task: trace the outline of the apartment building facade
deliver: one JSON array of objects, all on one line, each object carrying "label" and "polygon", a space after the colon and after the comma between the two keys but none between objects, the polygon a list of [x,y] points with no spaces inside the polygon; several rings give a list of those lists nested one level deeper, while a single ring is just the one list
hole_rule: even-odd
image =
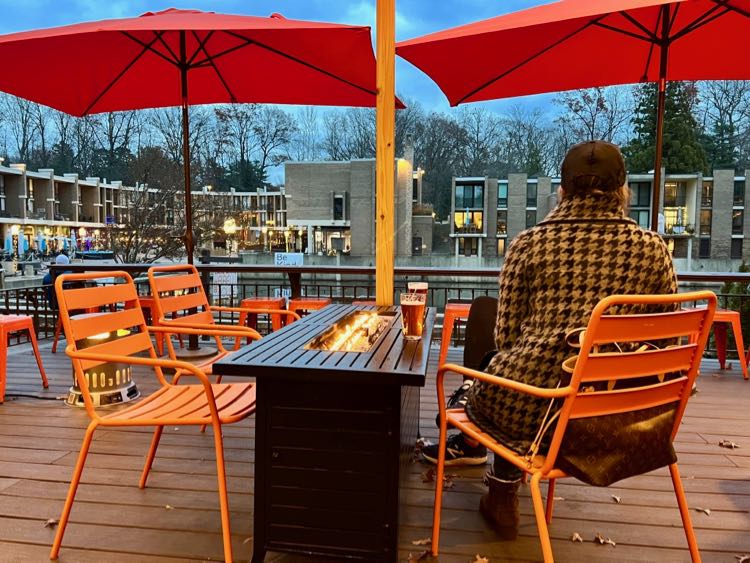
[{"label": "apartment building facade", "polygon": [[[750,260],[750,225],[746,219],[746,176],[737,176],[733,170],[715,170],[711,176],[696,174],[664,174],[659,207],[659,231],[670,249],[679,270],[735,271],[743,260]],[[451,235],[455,257],[473,258],[476,263],[500,263],[511,241],[518,233],[540,222],[556,204],[560,178],[530,178],[523,174],[512,174],[506,179],[483,177],[456,177],[452,181]],[[629,215],[645,228],[649,228],[653,211],[651,199],[653,174],[631,174],[628,179],[631,192]]]}]

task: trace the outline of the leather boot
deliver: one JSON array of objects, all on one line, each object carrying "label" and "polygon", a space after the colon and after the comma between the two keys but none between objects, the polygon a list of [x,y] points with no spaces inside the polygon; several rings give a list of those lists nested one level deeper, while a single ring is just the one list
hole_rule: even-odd
[{"label": "leather boot", "polygon": [[487,472],[485,480],[490,490],[481,497],[479,511],[503,540],[513,540],[517,538],[520,520],[518,504],[518,491],[520,484],[520,479],[513,481],[504,481]]}]

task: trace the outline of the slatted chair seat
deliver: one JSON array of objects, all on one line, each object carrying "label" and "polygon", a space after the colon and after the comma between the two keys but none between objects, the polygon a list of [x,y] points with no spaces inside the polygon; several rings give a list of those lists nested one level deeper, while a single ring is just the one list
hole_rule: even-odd
[{"label": "slatted chair seat", "polygon": [[[71,357],[76,379],[84,400],[84,405],[91,421],[86,431],[73,474],[50,554],[51,559],[57,558],[94,433],[97,427],[154,426],[154,432],[139,483],[140,489],[145,487],[164,428],[171,426],[199,425],[212,427],[216,454],[219,500],[225,561],[232,562],[231,535],[222,432],[222,425],[241,421],[255,411],[255,388],[253,383],[212,384],[205,372],[193,364],[157,357],[149,332],[162,336],[175,332],[171,328],[146,326],[137,291],[130,275],[121,271],[60,275],[54,285],[67,343],[66,353]],[[139,365],[152,368],[160,386],[156,392],[134,404],[101,416],[94,407],[88,383],[102,364]],[[218,340],[238,334],[214,325],[195,329],[180,329],[180,333],[192,335],[208,334]],[[167,381],[163,372],[165,367],[197,380],[198,384],[176,385]],[[101,278],[113,278],[118,282],[113,285],[70,289],[72,281],[94,281]],[[71,312],[90,309],[102,312],[71,317]],[[166,338],[173,356],[171,340]]]},{"label": "slatted chair seat", "polygon": [[[155,424],[171,425],[192,424],[211,424],[212,418],[209,406],[205,399],[205,391],[202,385],[180,385],[176,386],[163,387],[143,400],[131,406],[102,417],[101,425],[128,423],[133,420],[143,425],[143,420],[150,419]],[[255,387],[247,384],[211,384],[220,422],[226,424],[242,420],[255,411]]]},{"label": "slatted chair seat", "polygon": [[[661,447],[670,448],[678,429],[698,371],[716,307],[716,295],[709,290],[672,295],[620,295],[607,297],[597,304],[583,333],[577,358],[564,362],[562,368],[571,374],[570,384],[556,388],[541,388],[451,364],[444,364],[439,367],[436,381],[438,398],[440,435],[437,471],[435,481],[435,503],[431,544],[432,554],[438,556],[443,482],[448,426],[455,427],[529,475],[532,500],[544,561],[554,561],[548,526],[552,520],[555,480],[568,476],[557,463],[583,478],[591,477],[574,465],[566,465],[561,455],[570,421],[593,419],[587,426],[601,424],[603,418],[622,415],[645,416],[645,409],[664,407],[673,409],[673,417],[667,422],[669,434],[661,436]],[[557,420],[547,455],[521,456],[472,423],[463,409],[445,409],[445,374],[452,372],[480,381],[485,385],[495,385],[520,393],[558,402]],[[638,472],[668,465],[692,561],[699,562],[700,556],[677,464],[660,459],[653,467],[608,475],[600,481],[605,484]],[[617,470],[631,468],[626,464],[644,456],[621,448],[616,453],[631,457],[619,462]],[[548,481],[546,509],[543,502],[540,484],[543,479]],[[709,306],[681,309],[680,305],[706,301]],[[654,434],[643,434],[637,438],[653,443]],[[606,447],[617,448],[617,438],[612,436]],[[597,451],[589,451],[593,463],[598,463]],[[609,351],[616,346],[624,351],[617,353]],[[669,452],[662,459],[673,459]],[[663,347],[655,346],[654,342],[663,343]],[[639,424],[646,432],[650,427]],[[593,447],[604,449],[602,443]]]}]

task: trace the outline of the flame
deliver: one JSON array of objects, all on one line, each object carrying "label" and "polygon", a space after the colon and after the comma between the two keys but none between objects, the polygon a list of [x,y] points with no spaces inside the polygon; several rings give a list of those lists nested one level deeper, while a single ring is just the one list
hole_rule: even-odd
[{"label": "flame", "polygon": [[365,336],[377,330],[379,320],[374,312],[357,317],[349,324],[341,329],[335,340],[331,344],[329,349],[335,351],[345,351],[353,349],[357,344],[357,339],[351,339],[356,335],[365,329]]}]

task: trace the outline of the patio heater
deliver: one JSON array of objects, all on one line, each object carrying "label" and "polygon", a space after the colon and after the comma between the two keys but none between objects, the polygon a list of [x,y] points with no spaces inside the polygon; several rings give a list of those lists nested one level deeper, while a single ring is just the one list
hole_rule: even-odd
[{"label": "patio heater", "polygon": [[[125,403],[140,397],[140,393],[132,377],[131,365],[126,364],[106,362],[92,367],[84,371],[84,376],[86,380],[93,403],[95,407],[108,406]],[[115,332],[107,332],[91,336],[77,343],[80,350],[81,349],[111,341],[130,334],[130,331],[120,329]],[[83,396],[75,377],[75,371],[73,371],[73,382],[65,402],[68,406],[84,407]],[[78,318],[102,313],[90,313],[85,315],[77,315]]]}]

